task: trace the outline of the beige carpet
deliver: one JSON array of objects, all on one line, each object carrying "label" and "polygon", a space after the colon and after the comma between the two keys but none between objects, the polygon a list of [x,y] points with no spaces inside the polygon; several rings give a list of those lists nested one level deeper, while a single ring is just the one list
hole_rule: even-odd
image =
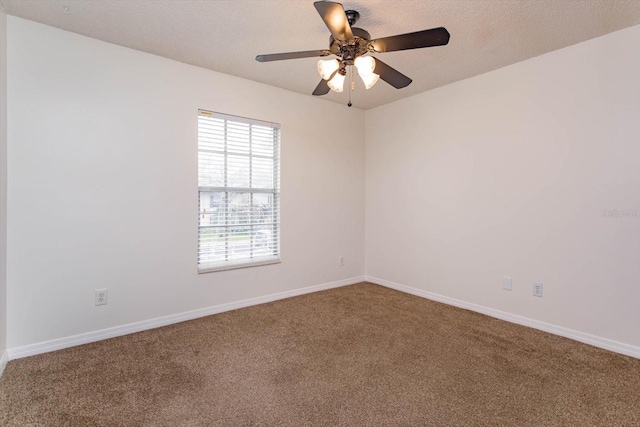
[{"label": "beige carpet", "polygon": [[226,313],[78,347],[9,362],[0,384],[0,426],[474,426],[640,426],[640,361],[524,327],[369,284],[359,284]]}]

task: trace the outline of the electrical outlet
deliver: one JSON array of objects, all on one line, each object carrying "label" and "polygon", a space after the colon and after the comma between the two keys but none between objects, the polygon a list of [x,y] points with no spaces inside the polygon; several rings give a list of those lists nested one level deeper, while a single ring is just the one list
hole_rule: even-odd
[{"label": "electrical outlet", "polygon": [[344,262],[344,256],[340,256],[339,259],[339,264],[340,266],[344,266],[345,265]]},{"label": "electrical outlet", "polygon": [[512,289],[512,278],[508,276],[503,276],[502,279],[502,287],[504,290],[508,290],[511,291]]},{"label": "electrical outlet", "polygon": [[544,296],[543,295],[543,284],[539,282],[533,282],[533,296],[540,297]]},{"label": "electrical outlet", "polygon": [[96,289],[95,292],[95,296],[94,305],[97,306],[102,305],[106,305],[108,301],[108,289],[104,288],[105,289]]}]

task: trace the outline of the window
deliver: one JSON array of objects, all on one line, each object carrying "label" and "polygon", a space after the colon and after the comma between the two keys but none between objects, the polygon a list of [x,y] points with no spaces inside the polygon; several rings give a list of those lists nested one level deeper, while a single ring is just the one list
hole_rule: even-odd
[{"label": "window", "polygon": [[280,132],[279,125],[260,121],[200,110],[198,120],[198,179],[199,203],[198,272],[205,272],[275,263],[280,261],[279,180],[279,152]]}]

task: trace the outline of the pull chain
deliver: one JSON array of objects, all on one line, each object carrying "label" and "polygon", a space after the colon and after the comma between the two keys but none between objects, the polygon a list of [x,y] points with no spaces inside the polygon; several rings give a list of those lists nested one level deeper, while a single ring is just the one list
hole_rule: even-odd
[{"label": "pull chain", "polygon": [[350,107],[352,106],[351,97],[351,92],[355,90],[355,85],[353,79],[353,67],[352,65],[349,69],[349,75],[350,81],[349,92],[348,107]]}]

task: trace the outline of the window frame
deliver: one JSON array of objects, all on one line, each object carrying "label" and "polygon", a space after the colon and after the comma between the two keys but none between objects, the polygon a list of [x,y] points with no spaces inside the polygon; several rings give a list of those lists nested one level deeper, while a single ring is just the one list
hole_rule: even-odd
[{"label": "window frame", "polygon": [[[199,109],[198,114],[197,150],[198,154],[198,222],[197,265],[198,274],[281,263],[280,214],[280,165],[281,161],[280,150],[280,124]],[[249,256],[231,259],[229,251],[230,243],[235,232],[233,228],[234,224],[230,216],[230,194],[241,195],[249,195],[248,222],[240,224],[249,228]],[[203,148],[201,141],[201,119],[205,117],[224,121],[224,150],[218,151]],[[201,185],[201,157],[203,153],[222,155],[224,160],[223,171],[223,186]],[[201,257],[207,255],[202,250],[204,228],[223,229],[222,239],[225,243],[224,256],[226,260],[202,261]],[[202,219],[207,213],[201,204],[203,193],[210,193],[209,206],[213,204],[213,193],[220,193],[224,194],[224,218],[223,225],[202,225]],[[233,187],[229,185],[227,178],[229,174],[229,157],[240,157],[248,158],[249,187]],[[239,125],[249,125],[249,138],[241,143],[246,145],[247,154],[239,154],[238,150],[229,150],[229,137],[226,132],[229,122]],[[273,180],[270,187],[253,187],[253,171],[255,159],[272,160]],[[253,126],[270,129],[273,133],[273,152],[271,156],[252,152],[257,139],[253,135]],[[255,222],[254,213],[256,206],[254,202],[254,194],[267,194],[271,196],[271,222],[266,223]],[[267,250],[273,253],[266,255],[256,255],[256,236],[260,240],[264,239],[260,232],[266,226],[270,227]],[[221,213],[211,211],[209,215],[218,215]],[[238,144],[237,140],[233,143]]]}]

